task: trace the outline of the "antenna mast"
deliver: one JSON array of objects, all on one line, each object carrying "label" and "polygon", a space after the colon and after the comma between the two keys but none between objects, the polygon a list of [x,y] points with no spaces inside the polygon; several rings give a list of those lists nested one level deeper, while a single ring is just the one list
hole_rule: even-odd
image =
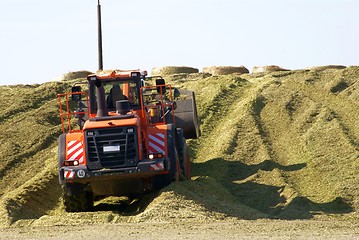
[{"label": "antenna mast", "polygon": [[100,0],[98,0],[97,10],[98,26],[98,70],[103,70],[103,62],[102,45],[102,32],[101,15],[101,9]]}]

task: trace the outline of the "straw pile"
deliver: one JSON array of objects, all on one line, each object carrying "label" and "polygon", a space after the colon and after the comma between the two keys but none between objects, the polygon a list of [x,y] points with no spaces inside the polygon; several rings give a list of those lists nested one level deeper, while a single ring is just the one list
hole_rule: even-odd
[{"label": "straw pile", "polygon": [[199,71],[198,69],[190,67],[182,66],[164,66],[162,67],[156,67],[152,69],[151,75],[154,76],[159,76],[157,75],[163,76],[176,74],[187,73],[198,73]]},{"label": "straw pile", "polygon": [[209,66],[211,67],[207,67],[203,68],[203,73],[208,73],[214,76],[225,75],[238,73],[236,74],[244,74],[249,73],[249,71],[246,67],[242,66]]}]

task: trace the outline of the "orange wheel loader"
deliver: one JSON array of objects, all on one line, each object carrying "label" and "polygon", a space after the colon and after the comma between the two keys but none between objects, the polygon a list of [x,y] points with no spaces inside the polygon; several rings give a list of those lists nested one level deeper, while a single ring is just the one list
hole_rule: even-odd
[{"label": "orange wheel loader", "polygon": [[[63,188],[63,201],[66,211],[86,211],[92,208],[95,199],[112,195],[134,197],[153,190],[159,189],[180,178],[190,179],[190,164],[185,139],[198,138],[200,133],[194,93],[190,91],[173,89],[170,85],[166,85],[162,77],[147,77],[147,71],[103,71],[102,50],[101,15],[100,1],[98,0],[98,27],[99,73],[88,76],[86,83],[75,83],[70,92],[58,95],[63,133],[58,138],[58,158],[59,180]],[[152,80],[153,86],[146,84],[147,80]]]},{"label": "orange wheel loader", "polygon": [[[177,90],[166,84],[163,78],[155,77],[156,84],[152,86],[145,85],[146,73],[138,71],[123,72],[119,71],[114,71],[109,73],[88,76],[86,83],[78,83],[73,86],[71,92],[58,95],[63,132],[58,139],[58,157],[59,179],[63,189],[63,203],[67,211],[88,211],[93,205],[94,199],[109,196],[135,196],[164,187],[173,181],[180,178],[190,179],[190,165],[185,138],[198,138],[200,134],[194,94],[190,91]],[[82,91],[81,85],[85,85],[87,91]],[[174,100],[179,94],[183,96],[178,100]]]}]

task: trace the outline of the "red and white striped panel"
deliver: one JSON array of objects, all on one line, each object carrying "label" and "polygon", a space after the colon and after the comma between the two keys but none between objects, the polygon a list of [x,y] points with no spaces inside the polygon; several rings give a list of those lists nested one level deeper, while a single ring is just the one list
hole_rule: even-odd
[{"label": "red and white striped panel", "polygon": [[67,147],[67,160],[76,160],[80,162],[78,163],[83,163],[84,161],[84,151],[82,141],[74,140],[76,141],[72,141],[68,142]]},{"label": "red and white striped panel", "polygon": [[165,135],[162,133],[158,133],[154,134],[149,134],[149,153],[160,153],[164,154],[165,152]]},{"label": "red and white striped panel", "polygon": [[156,164],[152,164],[150,167],[152,171],[163,170],[164,170],[164,164],[162,163],[158,163]]},{"label": "red and white striped panel", "polygon": [[69,179],[70,179],[74,178],[75,174],[75,172],[70,170],[70,171],[65,170],[64,173],[64,178]]}]

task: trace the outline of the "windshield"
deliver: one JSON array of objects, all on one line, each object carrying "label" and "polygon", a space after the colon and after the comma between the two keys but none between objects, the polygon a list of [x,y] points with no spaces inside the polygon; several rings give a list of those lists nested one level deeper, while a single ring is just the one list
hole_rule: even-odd
[{"label": "windshield", "polygon": [[137,84],[133,82],[129,82],[125,83],[121,82],[109,82],[104,84],[105,91],[106,95],[106,100],[107,106],[109,110],[112,110],[116,108],[116,101],[123,100],[129,100],[131,106],[138,106],[139,104],[139,99],[138,95]]}]

